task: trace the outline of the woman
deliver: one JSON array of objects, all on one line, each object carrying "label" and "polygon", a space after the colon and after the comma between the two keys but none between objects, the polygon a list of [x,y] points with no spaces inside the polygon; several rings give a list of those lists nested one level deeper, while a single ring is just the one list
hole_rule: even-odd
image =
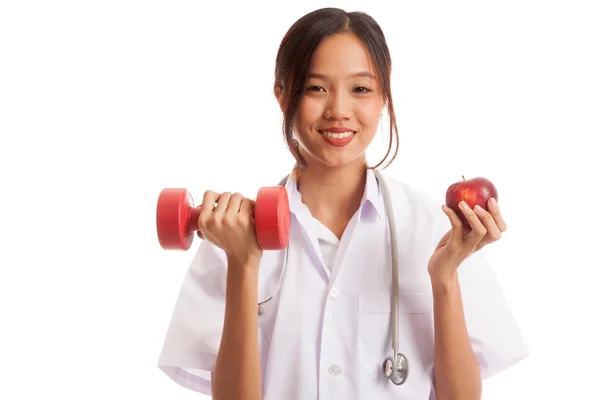
[{"label": "woman", "polygon": [[[274,93],[284,116],[284,137],[298,163],[285,183],[290,202],[291,224],[286,275],[276,296],[257,312],[257,303],[274,293],[286,251],[261,251],[257,244],[251,215],[253,202],[238,194],[205,192],[199,226],[204,238],[183,282],[159,361],[160,368],[180,385],[219,399],[423,399],[481,399],[481,381],[524,358],[528,352],[498,284],[479,249],[499,239],[506,226],[495,202],[490,202],[488,210],[463,209],[472,229],[464,229],[456,213],[426,195],[395,179],[382,177],[375,168],[396,156],[391,144],[399,142],[390,86],[391,60],[384,35],[376,22],[369,15],[328,8],[309,13],[295,23],[283,39],[276,60]],[[398,266],[398,335],[399,367],[409,367],[408,377],[398,371],[393,382],[386,378],[384,360],[392,355],[392,257],[388,215],[394,213]],[[384,160],[372,168],[367,165],[365,153],[378,128],[385,108],[390,116],[390,146]],[[388,187],[392,209],[385,205],[383,192]]]}]

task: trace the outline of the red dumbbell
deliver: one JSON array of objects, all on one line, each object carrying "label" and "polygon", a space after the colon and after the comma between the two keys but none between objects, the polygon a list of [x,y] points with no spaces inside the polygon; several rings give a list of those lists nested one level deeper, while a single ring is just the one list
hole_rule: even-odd
[{"label": "red dumbbell", "polygon": [[[163,249],[182,250],[188,250],[191,246],[195,234],[198,230],[198,222],[201,206],[194,208],[192,198],[187,189],[177,188],[168,188],[162,190],[159,196],[157,204],[156,221],[159,243]],[[262,250],[278,250],[286,247],[289,239],[290,213],[287,192],[283,186],[261,188],[258,193],[254,209],[255,228],[258,244]]]}]

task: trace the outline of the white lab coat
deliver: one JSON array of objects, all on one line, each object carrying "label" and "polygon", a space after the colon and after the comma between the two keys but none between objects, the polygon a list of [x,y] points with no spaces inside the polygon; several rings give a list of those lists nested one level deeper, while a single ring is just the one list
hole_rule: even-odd
[{"label": "white lab coat", "polygon": [[[386,177],[393,202],[399,249],[399,350],[408,357],[411,369],[406,384],[397,387],[383,377],[381,366],[384,359],[392,355],[390,319],[391,307],[391,254],[385,207],[374,173],[369,170],[363,200],[340,241],[315,220],[302,202],[295,180],[291,177],[286,184],[291,210],[290,246],[287,272],[278,295],[268,303],[259,319],[259,334],[264,400],[353,399],[435,400],[433,389],[434,336],[432,288],[427,271],[428,261],[440,239],[451,226],[438,201],[397,179]],[[211,394],[210,373],[214,368],[220,341],[224,316],[227,259],[223,251],[204,241],[200,245],[186,275],[176,302],[157,366],[177,383],[200,393]],[[469,336],[484,379],[504,370],[529,354],[509,307],[488,263],[481,251],[468,258],[458,269]],[[262,301],[271,295],[280,277],[284,250],[264,252],[259,272],[259,296]]]}]

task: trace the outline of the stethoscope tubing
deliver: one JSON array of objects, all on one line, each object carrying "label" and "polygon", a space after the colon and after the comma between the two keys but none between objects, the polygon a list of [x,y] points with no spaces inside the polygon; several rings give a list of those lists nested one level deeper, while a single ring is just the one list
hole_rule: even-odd
[{"label": "stethoscope tubing", "polygon": [[[398,362],[400,355],[402,359],[407,364],[406,358],[399,353],[398,310],[399,293],[398,268],[399,259],[398,251],[394,209],[391,203],[391,195],[386,181],[381,175],[379,171],[374,170],[375,176],[381,187],[384,201],[391,244],[392,282],[392,297],[391,301],[392,305],[391,321],[392,325],[392,345],[394,357],[393,358],[394,362]],[[288,262],[289,248],[289,241],[285,249],[283,265],[277,285],[271,296],[258,303],[258,315],[264,314],[264,305],[274,298],[280,290],[283,279],[285,275]],[[279,182],[279,186],[284,186],[290,176],[288,175]],[[402,384],[406,378],[408,372],[406,368],[403,372],[404,376],[399,383],[393,382],[396,384]]]}]

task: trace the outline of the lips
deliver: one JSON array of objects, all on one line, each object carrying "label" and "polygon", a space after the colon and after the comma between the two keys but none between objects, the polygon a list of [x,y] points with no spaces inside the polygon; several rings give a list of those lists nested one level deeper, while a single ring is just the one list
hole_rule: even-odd
[{"label": "lips", "polygon": [[319,132],[324,138],[326,142],[336,147],[343,147],[352,141],[353,137],[355,136],[356,132],[345,128],[325,128],[327,129]]},{"label": "lips", "polygon": [[337,133],[336,132],[328,131],[320,131],[321,134],[329,138],[336,139],[344,139],[352,136],[356,133],[352,131],[345,131]]},{"label": "lips", "polygon": [[357,132],[349,128],[341,127],[328,127],[317,131],[328,138],[337,139],[344,139],[350,137]]}]

